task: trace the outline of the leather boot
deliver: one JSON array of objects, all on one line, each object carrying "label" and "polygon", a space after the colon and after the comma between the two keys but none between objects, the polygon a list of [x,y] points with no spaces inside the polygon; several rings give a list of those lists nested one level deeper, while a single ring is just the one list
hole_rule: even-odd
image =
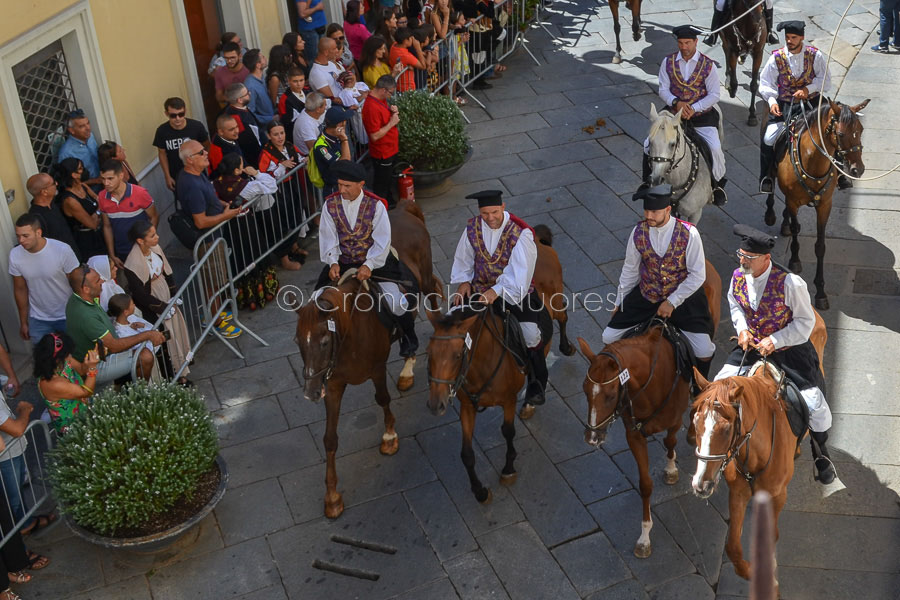
[{"label": "leather boot", "polygon": [[727,178],[723,177],[718,181],[713,181],[713,204],[720,207],[725,205],[727,202],[727,195],[724,189],[727,182]]},{"label": "leather boot", "polygon": [[775,152],[773,147],[761,142],[760,147],[760,182],[759,193],[768,194],[774,193],[773,169],[775,161]]},{"label": "leather boot", "polygon": [[830,458],[826,445],[828,437],[827,432],[815,432],[810,429],[810,442],[815,465],[817,472],[814,478],[824,485],[832,483],[836,477],[836,473],[834,465]]},{"label": "leather boot", "polygon": [[545,357],[541,346],[535,349],[528,349],[528,355],[530,368],[528,375],[528,382],[526,390],[525,403],[533,405],[541,405],[545,403],[545,390],[548,378],[548,372]]},{"label": "leather boot", "polygon": [[[727,22],[726,14],[725,11],[714,10],[714,13],[711,24],[710,29],[715,30]],[[713,46],[717,43],[718,35],[717,33],[712,33],[704,39],[704,45]]]},{"label": "leather boot", "polygon": [[401,336],[399,340],[400,352],[400,356],[404,358],[414,357],[418,349],[419,345],[415,329],[415,312],[409,311],[398,317],[398,323],[401,330]]},{"label": "leather boot", "polygon": [[773,23],[774,13],[774,8],[770,9],[765,9],[765,20],[767,27],[768,34],[767,43],[770,44],[778,44],[780,41],[778,36],[775,31]]},{"label": "leather boot", "polygon": [[647,155],[645,152],[642,156],[642,181],[638,188],[638,192],[639,191],[646,189],[650,187],[649,179],[651,174],[651,167],[648,153]]}]

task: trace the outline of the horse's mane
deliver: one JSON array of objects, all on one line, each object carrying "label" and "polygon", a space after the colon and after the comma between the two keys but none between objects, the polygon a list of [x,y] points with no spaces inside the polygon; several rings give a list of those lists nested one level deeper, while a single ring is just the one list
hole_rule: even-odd
[{"label": "horse's mane", "polygon": [[435,323],[437,326],[446,327],[453,327],[474,316],[476,316],[486,311],[491,311],[490,307],[485,307],[477,309],[467,305],[441,316]]},{"label": "horse's mane", "polygon": [[[320,310],[327,304],[339,308],[343,303],[343,298],[344,294],[351,292],[353,287],[358,287],[359,281],[354,278],[351,278],[338,286],[329,286],[324,288],[316,300],[311,300],[305,305],[297,310],[298,318],[298,327],[305,331],[310,330],[320,322],[322,313],[327,311]],[[344,314],[344,311],[338,310],[333,311],[326,314],[333,314],[338,317]]]},{"label": "horse's mane", "polygon": [[[714,403],[718,403],[717,409],[724,418],[729,419],[734,418],[737,404],[732,401],[730,394],[735,377],[731,377],[718,381],[712,381],[709,386],[700,393],[692,405],[695,412],[708,411]],[[779,395],[771,392],[768,387],[775,382],[768,377],[761,381],[759,377],[740,377],[743,391],[742,399],[752,394],[754,398],[753,408],[760,410],[775,410],[781,407]]]},{"label": "horse's mane", "polygon": [[658,113],[657,119],[652,123],[648,137],[652,138],[659,130],[660,128],[664,128],[666,138],[665,142],[671,142],[677,134],[678,130],[674,115],[665,110]]}]

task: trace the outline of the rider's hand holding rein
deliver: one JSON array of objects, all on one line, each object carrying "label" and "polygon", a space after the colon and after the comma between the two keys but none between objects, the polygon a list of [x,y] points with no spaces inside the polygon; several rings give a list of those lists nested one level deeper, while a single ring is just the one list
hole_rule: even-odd
[{"label": "rider's hand holding rein", "polygon": [[803,100],[808,99],[809,95],[808,87],[803,87],[793,93],[793,97],[799,100]]},{"label": "rider's hand holding rein", "polygon": [[749,330],[744,330],[739,333],[738,338],[738,344],[742,350],[746,351],[752,346],[753,342],[752,335]]},{"label": "rider's hand holding rein", "polygon": [[367,265],[362,265],[357,272],[356,277],[360,282],[365,281],[371,277],[371,270]]},{"label": "rider's hand holding rein", "polygon": [[470,296],[472,289],[471,284],[467,282],[462,282],[458,287],[456,292],[453,297],[452,302],[454,306],[458,305]]},{"label": "rider's hand holding rein", "polygon": [[662,318],[666,319],[670,317],[675,308],[673,304],[667,300],[664,300],[659,306],[657,311],[657,315]]},{"label": "rider's hand holding rein", "polygon": [[497,295],[496,291],[492,288],[487,289],[482,295],[483,301],[487,304],[492,304],[498,297],[498,293]]},{"label": "rider's hand holding rein", "polygon": [[773,353],[775,350],[774,342],[770,335],[761,340],[756,346],[757,351],[763,356],[766,356]]},{"label": "rider's hand holding rein", "polygon": [[340,275],[340,267],[338,263],[335,263],[331,265],[329,272],[329,278],[333,281],[338,279]]}]

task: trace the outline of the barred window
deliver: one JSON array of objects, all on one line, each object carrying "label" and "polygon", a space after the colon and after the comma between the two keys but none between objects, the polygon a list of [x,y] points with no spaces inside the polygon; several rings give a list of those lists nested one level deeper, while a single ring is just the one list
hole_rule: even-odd
[{"label": "barred window", "polygon": [[36,163],[39,171],[46,172],[54,161],[59,147],[64,139],[66,131],[66,115],[77,107],[77,103],[71,81],[64,51],[60,41],[57,41],[14,66],[13,73]]}]

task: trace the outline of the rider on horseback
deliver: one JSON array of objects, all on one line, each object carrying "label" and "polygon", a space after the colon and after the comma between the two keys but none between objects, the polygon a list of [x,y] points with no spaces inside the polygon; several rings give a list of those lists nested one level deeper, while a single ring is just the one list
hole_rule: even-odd
[{"label": "rider on horseback", "polygon": [[697,359],[697,368],[704,377],[708,375],[715,348],[710,335],[714,329],[706,296],[702,288],[706,277],[704,249],[698,230],[691,224],[671,216],[671,188],[667,183],[659,186],[637,191],[632,200],[642,199],[645,219],[637,224],[629,237],[618,288],[615,311],[602,335],[603,344],[609,344],[619,339],[631,328],[646,322],[655,315],[668,319],[669,323],[679,329],[690,344]]},{"label": "rider on horseback", "polygon": [[[316,284],[317,290],[335,281],[350,268],[357,268],[356,278],[362,282],[372,277],[398,280],[403,278],[399,261],[391,251],[391,226],[384,200],[364,189],[366,174],[363,166],[351,160],[339,160],[332,167],[337,179],[338,192],[327,197],[321,212],[319,235],[320,259],[325,265]],[[400,355],[405,358],[414,357],[419,345],[414,327],[416,310],[411,310],[405,295],[394,281],[380,281],[378,285],[393,314],[397,317],[402,334],[400,341]]]},{"label": "rider on horseback", "polygon": [[[711,153],[714,204],[721,207],[728,201],[724,189],[725,183],[726,163],[718,132],[719,112],[714,108],[720,97],[720,86],[718,73],[714,61],[697,50],[697,29],[690,25],[673,28],[679,50],[664,59],[659,71],[659,96],[666,104],[666,109],[674,113],[681,111],[682,119],[693,126],[695,133],[705,142]],[[643,190],[650,186],[649,179],[651,172],[648,137],[645,141],[642,168]]]},{"label": "rider on horseback", "polygon": [[[714,12],[710,28],[713,32],[729,22],[729,0],[715,0],[714,7]],[[767,41],[768,44],[775,44],[779,42],[779,39],[775,32],[773,25],[774,10],[773,5],[773,0],[766,0],[765,5],[765,20],[768,32]],[[704,43],[709,46],[715,45],[717,41],[718,33],[712,33],[704,39]],[[732,15],[733,18],[740,15]]]},{"label": "rider on horseback", "polygon": [[747,225],[736,224],[732,231],[743,240],[737,253],[741,266],[734,271],[728,293],[728,299],[733,323],[738,335],[738,346],[728,357],[725,364],[716,376],[717,380],[746,373],[757,360],[763,357],[782,369],[797,386],[809,409],[809,425],[812,449],[818,474],[816,479],[826,485],[835,479],[835,470],[826,448],[827,432],[832,422],[832,415],[824,397],[825,381],[819,366],[819,358],[810,338],[815,322],[815,316],[804,280],[772,262],[770,253],[776,239]]},{"label": "rider on horseback", "polygon": [[499,299],[502,308],[510,311],[519,321],[528,355],[530,365],[525,403],[533,405],[543,404],[548,375],[541,334],[538,323],[550,319],[540,297],[535,290],[532,281],[537,258],[537,252],[533,229],[523,221],[505,210],[501,191],[487,190],[469,195],[466,199],[478,199],[479,215],[471,218],[460,238],[454,257],[450,284],[459,284],[452,304],[457,305],[472,294],[479,294],[487,304],[492,304]]},{"label": "rider on horseback", "polygon": [[[760,77],[759,94],[768,102],[770,115],[760,148],[760,193],[770,194],[774,192],[774,170],[776,166],[775,143],[788,123],[803,112],[804,101],[815,102],[819,94],[827,92],[830,85],[830,78],[826,72],[826,56],[815,47],[803,44],[806,24],[802,21],[779,22],[778,31],[785,30],[785,46],[775,51],[764,66]],[[838,185],[840,189],[852,188],[852,183],[840,174]]]}]

